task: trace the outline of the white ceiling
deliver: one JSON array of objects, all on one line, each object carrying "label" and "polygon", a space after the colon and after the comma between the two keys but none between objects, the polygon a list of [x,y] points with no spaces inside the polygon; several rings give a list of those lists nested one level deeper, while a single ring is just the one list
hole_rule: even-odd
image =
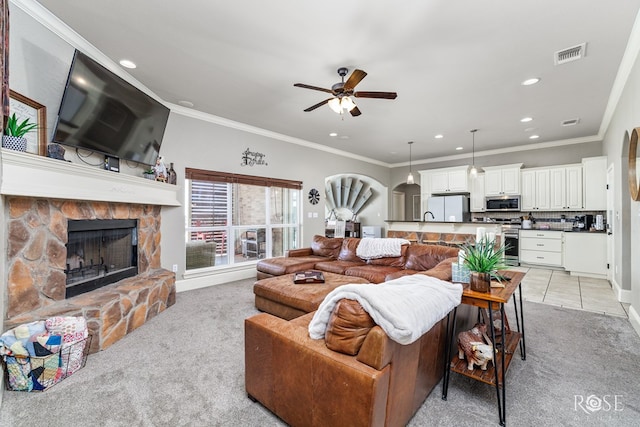
[{"label": "white ceiling", "polygon": [[[196,110],[393,165],[409,161],[408,141],[413,141],[413,160],[472,153],[470,129],[476,128],[476,152],[574,139],[597,140],[612,88],[640,5],[640,0],[587,1],[581,0],[407,0],[400,2],[373,0],[336,1],[261,0],[152,2],[140,0],[42,0],[38,1],[112,60],[131,59],[139,66],[127,72],[167,102],[191,101]],[[340,79],[335,70],[342,67],[363,69],[368,75],[355,90],[398,92],[397,100],[355,99],[363,115],[340,117],[326,105],[309,113],[302,110],[327,98],[327,93],[294,87],[294,82],[329,88]],[[554,66],[554,52],[586,42],[586,56],[581,60]],[[520,84],[528,77],[541,77],[541,83],[527,87]],[[580,118],[577,126],[563,127],[561,121]],[[535,118],[531,123],[519,122],[525,115]],[[533,142],[528,137],[534,133],[541,137]]]}]

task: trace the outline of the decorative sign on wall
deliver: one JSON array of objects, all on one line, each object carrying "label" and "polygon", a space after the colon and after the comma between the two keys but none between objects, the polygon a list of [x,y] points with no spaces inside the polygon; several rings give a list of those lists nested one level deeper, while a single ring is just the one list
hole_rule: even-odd
[{"label": "decorative sign on wall", "polygon": [[262,153],[257,152],[253,152],[248,148],[242,153],[241,162],[241,166],[250,166],[261,165],[268,166],[265,159],[266,155]]}]

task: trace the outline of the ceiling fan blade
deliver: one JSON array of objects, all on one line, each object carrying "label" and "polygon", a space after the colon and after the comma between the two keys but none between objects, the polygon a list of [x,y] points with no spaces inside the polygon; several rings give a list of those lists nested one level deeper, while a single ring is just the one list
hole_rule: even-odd
[{"label": "ceiling fan blade", "polygon": [[322,106],[332,99],[334,98],[332,97],[318,103],[304,110],[305,112],[309,112],[318,108]]},{"label": "ceiling fan blade", "polygon": [[347,90],[352,90],[367,74],[367,73],[361,70],[357,69],[355,69],[352,73],[348,79],[344,84],[344,89]]},{"label": "ceiling fan blade", "polygon": [[363,98],[373,98],[392,99],[396,99],[397,95],[397,93],[393,92],[380,92],[362,91],[358,91],[360,92],[355,92],[352,94],[356,97]]},{"label": "ceiling fan blade", "polygon": [[330,89],[327,89],[309,85],[304,84],[300,83],[297,83],[293,85],[296,87],[297,87],[315,90],[321,91],[333,94],[335,93]]},{"label": "ceiling fan blade", "polygon": [[361,115],[361,112],[357,106],[350,111],[350,114],[355,117]]}]

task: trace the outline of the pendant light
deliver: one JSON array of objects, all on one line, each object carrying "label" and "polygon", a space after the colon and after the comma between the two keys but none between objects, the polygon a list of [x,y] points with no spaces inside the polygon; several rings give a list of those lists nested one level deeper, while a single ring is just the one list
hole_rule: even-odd
[{"label": "pendant light", "polygon": [[414,177],[411,170],[411,160],[412,155],[411,154],[411,146],[413,143],[413,141],[410,141],[408,142],[410,151],[409,166],[409,173],[407,177],[406,184],[412,185],[415,184]]},{"label": "pendant light", "polygon": [[477,132],[477,129],[473,129],[469,131],[472,133],[472,167],[470,171],[470,174],[472,178],[476,178],[478,173],[478,171],[476,167],[475,166],[475,132]]}]

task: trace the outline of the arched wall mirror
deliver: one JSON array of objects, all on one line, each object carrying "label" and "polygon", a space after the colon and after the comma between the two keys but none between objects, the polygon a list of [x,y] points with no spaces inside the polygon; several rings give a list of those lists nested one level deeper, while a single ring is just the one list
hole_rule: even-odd
[{"label": "arched wall mirror", "polygon": [[640,128],[634,128],[632,132],[629,144],[628,165],[628,182],[631,198],[633,201],[640,201],[640,181],[639,183],[640,175],[640,152],[638,149],[638,135],[640,132]]}]

